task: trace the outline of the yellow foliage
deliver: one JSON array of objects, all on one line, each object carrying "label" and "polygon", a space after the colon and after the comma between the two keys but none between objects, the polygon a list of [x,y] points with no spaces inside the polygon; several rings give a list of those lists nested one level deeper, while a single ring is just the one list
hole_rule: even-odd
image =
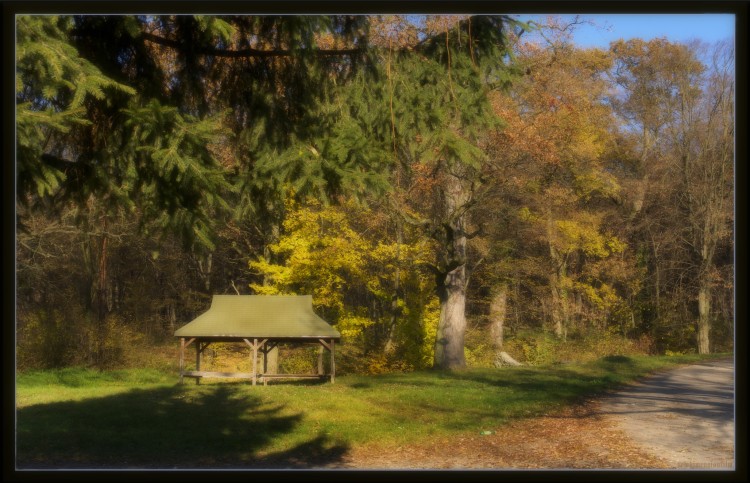
[{"label": "yellow foliage", "polygon": [[[278,264],[260,258],[249,263],[250,270],[264,277],[264,283],[250,284],[254,292],[260,294],[311,294],[316,309],[338,328],[345,340],[363,342],[367,329],[377,324],[389,324],[396,271],[400,273],[401,291],[406,297],[397,301],[402,311],[398,323],[424,326],[423,330],[429,334],[415,334],[417,343],[426,345],[415,352],[411,351],[414,362],[431,358],[439,313],[439,306],[430,305],[423,309],[427,301],[423,294],[430,292],[430,278],[418,272],[417,265],[431,257],[430,246],[424,239],[410,244],[392,243],[378,231],[383,228],[366,209],[353,203],[344,202],[340,205],[324,206],[316,200],[308,200],[300,204],[289,202],[282,234],[278,242],[268,247]],[[426,318],[423,322],[412,318],[421,314]],[[381,308],[371,311],[373,305]]]},{"label": "yellow foliage", "polygon": [[558,234],[555,241],[558,248],[564,252],[571,252],[575,250],[580,250],[587,255],[599,258],[605,258],[614,253],[620,253],[624,251],[627,245],[616,237],[600,232],[600,221],[593,215],[579,212],[579,219],[573,220],[559,220],[555,222]]},{"label": "yellow foliage", "polygon": [[370,326],[374,323],[370,318],[351,315],[344,315],[338,319],[337,327],[343,338],[351,340],[361,335],[363,329]]},{"label": "yellow foliage", "polygon": [[534,222],[539,220],[539,217],[532,212],[528,207],[521,207],[518,214],[520,220],[528,222]]},{"label": "yellow foliage", "polygon": [[437,297],[432,297],[423,310],[422,324],[421,325],[423,333],[421,351],[421,361],[425,367],[430,367],[434,359],[434,349],[440,315],[440,304]]},{"label": "yellow foliage", "polygon": [[589,303],[597,309],[603,311],[609,311],[618,304],[621,300],[612,286],[603,282],[597,287],[582,282],[578,282],[574,284],[576,290],[582,293]]}]

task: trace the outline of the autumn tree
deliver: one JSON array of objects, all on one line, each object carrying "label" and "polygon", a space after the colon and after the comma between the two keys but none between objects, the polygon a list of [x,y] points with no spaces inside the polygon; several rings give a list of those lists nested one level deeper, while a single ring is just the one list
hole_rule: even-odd
[{"label": "autumn tree", "polygon": [[[610,173],[607,157],[612,137],[613,118],[607,105],[608,85],[603,76],[612,64],[608,52],[597,49],[576,48],[555,24],[545,28],[545,43],[527,42],[518,45],[518,62],[528,74],[514,84],[509,95],[496,97],[493,101],[496,111],[508,121],[508,127],[492,139],[489,145],[492,155],[506,160],[507,166],[518,166],[508,173],[513,179],[516,215],[523,223],[518,227],[525,243],[517,245],[528,261],[517,263],[527,271],[528,280],[539,280],[536,290],[552,329],[558,338],[564,339],[570,328],[583,329],[588,323],[606,327],[610,315],[622,300],[607,269],[625,250],[626,244],[607,224],[619,194],[619,181]],[[540,262],[532,264],[527,262],[534,259]],[[504,291],[500,288],[500,301]]]},{"label": "autumn tree", "polygon": [[636,140],[641,185],[634,205],[643,237],[650,248],[652,284],[656,319],[662,323],[666,319],[682,318],[683,314],[667,311],[661,293],[666,290],[677,301],[684,300],[677,294],[684,293],[695,302],[686,304],[686,314],[695,313],[696,346],[701,354],[711,351],[710,338],[712,289],[720,279],[714,257],[717,247],[730,238],[732,203],[733,115],[732,52],[725,46],[713,50],[709,67],[699,59],[700,46],[673,43],[660,39],[647,42],[635,40],[612,43],[611,49],[616,58],[615,80],[624,90],[617,102],[620,114],[635,127],[630,136]]},{"label": "autumn tree", "polygon": [[440,318],[435,346],[434,367],[446,369],[465,366],[464,348],[466,293],[470,267],[467,252],[467,241],[473,234],[469,215],[480,201],[489,179],[484,176],[485,154],[479,146],[485,131],[499,128],[500,121],[491,110],[488,100],[489,90],[504,87],[513,75],[502,59],[506,53],[504,36],[510,21],[504,17],[473,17],[453,26],[446,26],[410,50],[383,49],[380,54],[380,62],[385,71],[377,85],[362,87],[360,101],[351,104],[373,121],[358,126],[367,133],[371,151],[375,146],[392,161],[393,185],[395,189],[391,198],[394,210],[404,223],[419,227],[434,243],[437,260],[429,265],[434,274],[440,306]]},{"label": "autumn tree", "polygon": [[[400,370],[425,367],[425,358],[432,355],[432,345],[437,318],[433,316],[433,291],[429,274],[419,267],[432,255],[425,241],[408,244],[395,241],[393,224],[386,212],[378,212],[351,199],[332,205],[324,206],[313,198],[297,203],[290,198],[286,217],[278,243],[269,246],[277,262],[269,263],[266,258],[260,257],[250,262],[249,269],[263,276],[264,282],[250,285],[254,292],[260,294],[312,294],[316,310],[336,327],[347,340],[347,347],[342,349],[349,366],[365,372],[376,373],[388,368]],[[392,275],[397,269],[402,275],[400,300],[401,322],[395,331],[390,326],[392,287]],[[351,354],[358,354],[359,363],[351,363]],[[391,351],[384,350],[389,344],[393,346]]]}]

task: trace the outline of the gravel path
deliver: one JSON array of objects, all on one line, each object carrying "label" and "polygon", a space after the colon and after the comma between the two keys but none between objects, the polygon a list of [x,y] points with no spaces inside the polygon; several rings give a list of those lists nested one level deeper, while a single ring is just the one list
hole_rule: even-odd
[{"label": "gravel path", "polygon": [[599,410],[609,418],[641,448],[665,461],[668,467],[683,469],[734,469],[734,367],[731,359],[708,362],[682,367],[655,375],[618,392],[611,397],[603,399]]}]

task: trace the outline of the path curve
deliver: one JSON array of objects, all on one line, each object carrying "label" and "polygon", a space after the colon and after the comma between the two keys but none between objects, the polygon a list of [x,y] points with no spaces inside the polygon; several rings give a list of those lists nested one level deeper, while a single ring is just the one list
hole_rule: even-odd
[{"label": "path curve", "polygon": [[659,373],[622,389],[601,401],[600,411],[613,422],[640,447],[663,460],[670,468],[716,470],[734,469],[735,450],[734,399],[734,365],[732,360],[719,360],[699,363]]}]

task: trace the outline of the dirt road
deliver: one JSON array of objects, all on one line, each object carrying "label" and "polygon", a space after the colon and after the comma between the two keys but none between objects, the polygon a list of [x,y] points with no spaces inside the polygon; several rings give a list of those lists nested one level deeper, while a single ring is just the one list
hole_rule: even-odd
[{"label": "dirt road", "polygon": [[732,360],[721,360],[701,363],[663,372],[622,390],[610,397],[603,399],[599,410],[640,447],[663,460],[670,468],[689,469],[734,469],[734,369]]}]

